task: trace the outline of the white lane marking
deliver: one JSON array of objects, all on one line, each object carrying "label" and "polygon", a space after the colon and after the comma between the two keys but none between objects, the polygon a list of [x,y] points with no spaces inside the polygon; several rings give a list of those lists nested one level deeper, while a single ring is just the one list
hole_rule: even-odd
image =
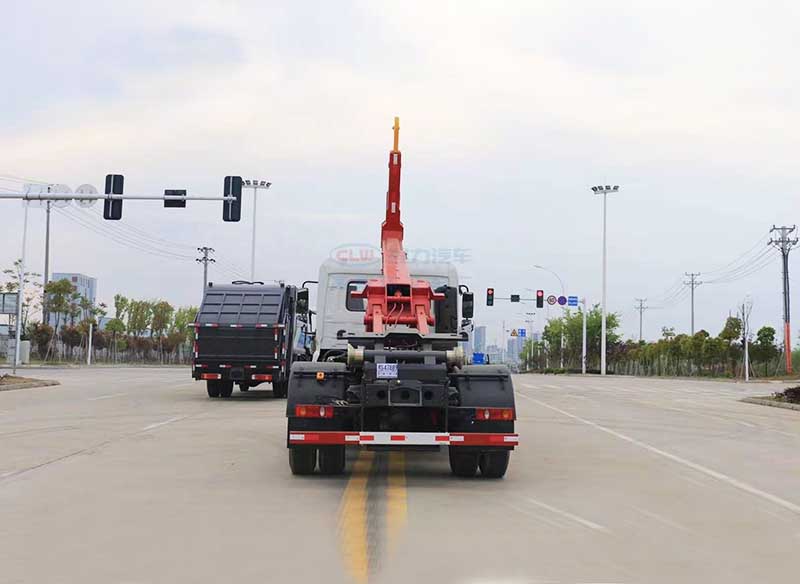
[{"label": "white lane marking", "polygon": [[794,503],[722,473],[663,450],[586,419],[580,417],[540,401],[523,394],[518,394],[523,397],[565,416],[576,420],[629,443],[718,480],[748,493],[762,498],[795,513],[800,514],[800,505]]},{"label": "white lane marking", "polygon": [[115,394],[111,394],[103,395],[91,398],[88,398],[87,401],[94,401],[108,399],[116,397],[124,396],[129,395],[126,393],[119,393]]},{"label": "white lane marking", "polygon": [[631,506],[634,510],[661,523],[670,527],[684,531],[690,531],[688,528],[676,522],[671,519],[656,513],[636,506]]},{"label": "white lane marking", "polygon": [[169,424],[186,418],[189,416],[178,416],[164,421],[148,425],[149,426],[143,427],[141,431],[147,431]]},{"label": "white lane marking", "polygon": [[553,513],[572,520],[584,526],[594,530],[607,531],[605,527],[586,519],[580,517],[574,514],[529,497],[525,497],[525,501],[545,509]]},{"label": "white lane marking", "polygon": [[509,503],[508,507],[521,514],[534,518],[538,521],[549,525],[552,527],[560,529],[564,529],[565,526],[552,520],[547,519],[531,510]]}]

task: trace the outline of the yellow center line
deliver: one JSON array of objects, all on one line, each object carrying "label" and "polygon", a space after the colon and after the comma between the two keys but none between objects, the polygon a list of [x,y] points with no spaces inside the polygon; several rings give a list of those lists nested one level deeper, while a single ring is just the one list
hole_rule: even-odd
[{"label": "yellow center line", "polygon": [[368,582],[369,572],[369,556],[367,526],[367,485],[374,458],[374,452],[362,450],[358,456],[343,496],[339,522],[340,526],[341,542],[346,568],[355,581],[361,584]]},{"label": "yellow center line", "polygon": [[399,533],[405,526],[407,518],[407,498],[405,468],[405,452],[390,452],[389,457],[389,469],[387,493],[387,524],[389,548],[392,549],[396,544]]}]

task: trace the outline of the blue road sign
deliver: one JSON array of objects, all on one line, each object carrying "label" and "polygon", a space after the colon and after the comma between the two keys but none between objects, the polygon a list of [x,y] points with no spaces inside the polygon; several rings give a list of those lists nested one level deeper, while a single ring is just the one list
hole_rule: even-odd
[{"label": "blue road sign", "polygon": [[481,364],[485,364],[485,354],[483,353],[473,353],[472,358],[472,360],[473,364],[477,365]]},{"label": "blue road sign", "polygon": [[518,336],[522,338],[525,338],[526,336],[526,329],[524,328],[519,328],[518,331]]},{"label": "blue road sign", "polygon": [[569,296],[568,299],[568,306],[573,307],[577,307],[579,302],[578,297],[576,296]]},{"label": "blue road sign", "polygon": [[566,305],[567,303],[567,298],[564,296],[559,296],[557,300],[558,304],[562,306]]}]

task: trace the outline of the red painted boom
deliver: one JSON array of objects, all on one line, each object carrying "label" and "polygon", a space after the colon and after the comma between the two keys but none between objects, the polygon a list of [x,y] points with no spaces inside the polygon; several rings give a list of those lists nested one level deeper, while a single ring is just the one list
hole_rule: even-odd
[{"label": "red painted boom", "polygon": [[428,281],[411,279],[403,246],[403,225],[400,219],[400,192],[401,154],[398,148],[399,132],[399,118],[395,118],[394,133],[394,145],[389,158],[389,183],[386,202],[386,217],[382,225],[381,238],[383,277],[369,281],[360,296],[367,299],[367,308],[364,321],[368,332],[383,333],[385,326],[402,325],[417,329],[422,335],[429,334],[429,327],[434,325],[434,317],[431,311],[431,301],[443,299],[445,295],[434,293]]}]

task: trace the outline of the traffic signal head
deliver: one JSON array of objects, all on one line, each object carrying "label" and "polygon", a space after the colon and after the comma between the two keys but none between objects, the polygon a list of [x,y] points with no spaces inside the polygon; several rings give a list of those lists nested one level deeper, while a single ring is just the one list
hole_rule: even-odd
[{"label": "traffic signal head", "polygon": [[537,290],[536,293],[536,307],[539,308],[543,308],[544,304],[544,290]]},{"label": "traffic signal head", "polygon": [[[106,198],[104,202],[103,218],[107,220],[121,220],[122,210],[123,199],[118,199]],[[105,182],[105,195],[123,195],[124,175],[107,175]]]},{"label": "traffic signal head", "polygon": [[[164,194],[165,195],[164,202],[164,208],[186,208],[186,195],[187,193],[185,189],[180,190],[172,189],[165,189]],[[183,197],[182,199],[176,197]]]},{"label": "traffic signal head", "polygon": [[236,222],[240,221],[241,215],[242,187],[243,182],[241,176],[226,176],[224,182],[224,196],[231,196],[236,198],[233,200],[227,200],[223,201],[223,220],[227,222]]},{"label": "traffic signal head", "polygon": [[486,305],[489,306],[493,306],[494,302],[494,288],[487,288],[486,299]]}]

